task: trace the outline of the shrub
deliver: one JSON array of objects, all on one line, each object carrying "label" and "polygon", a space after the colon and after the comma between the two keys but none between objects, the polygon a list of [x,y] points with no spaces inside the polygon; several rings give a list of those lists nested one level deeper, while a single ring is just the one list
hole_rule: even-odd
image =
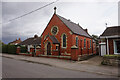
[{"label": "shrub", "polygon": [[118,55],[112,54],[114,55],[105,55],[102,57],[113,58],[120,58],[120,57],[119,53]]},{"label": "shrub", "polygon": [[20,52],[23,53],[27,53],[27,47],[23,46],[20,47]]},{"label": "shrub", "polygon": [[103,60],[101,63],[102,65],[106,65],[106,64]]},{"label": "shrub", "polygon": [[12,54],[16,54],[16,47],[18,46],[14,45],[9,45],[3,44],[2,47],[2,53],[7,53]]},{"label": "shrub", "polygon": [[18,46],[14,45],[8,45],[8,53],[11,54],[16,54],[16,47]]},{"label": "shrub", "polygon": [[8,45],[3,44],[2,47],[2,53],[8,53]]}]

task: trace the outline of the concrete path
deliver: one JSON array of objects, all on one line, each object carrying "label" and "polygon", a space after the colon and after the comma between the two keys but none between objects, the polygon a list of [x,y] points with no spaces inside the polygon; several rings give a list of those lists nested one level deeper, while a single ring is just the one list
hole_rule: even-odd
[{"label": "concrete path", "polygon": [[[75,62],[76,61],[64,60],[51,58],[37,57],[32,57],[28,56],[18,55],[4,54],[0,53],[0,56],[11,58],[19,60],[22,60],[35,63],[47,65],[58,67],[68,69],[80,71],[86,72],[99,74],[104,75],[118,76],[118,69],[120,68],[117,67],[107,66],[99,65],[89,64],[85,63],[84,65],[85,60],[84,62],[77,61]],[[4,62],[3,60],[2,62]]]}]

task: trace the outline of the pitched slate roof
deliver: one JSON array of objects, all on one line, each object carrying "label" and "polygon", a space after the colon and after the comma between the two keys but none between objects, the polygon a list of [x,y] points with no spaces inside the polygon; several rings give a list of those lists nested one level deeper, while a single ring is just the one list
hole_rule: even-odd
[{"label": "pitched slate roof", "polygon": [[52,40],[53,44],[59,44],[59,42],[55,36],[51,35],[47,35],[46,38],[44,41],[48,38],[47,37],[48,37]]},{"label": "pitched slate roof", "polygon": [[53,43],[54,44],[58,44],[59,42],[55,36],[50,36],[52,35],[49,36]]},{"label": "pitched slate roof", "polygon": [[91,38],[91,36],[79,25],[68,20],[56,14],[62,21],[74,34],[82,35],[83,36]]},{"label": "pitched slate roof", "polygon": [[39,37],[36,38],[32,37],[33,38],[29,38],[18,44],[19,45],[37,45],[41,44],[41,38]]},{"label": "pitched slate roof", "polygon": [[114,26],[112,27],[107,27],[106,30],[102,33],[103,34],[99,36],[111,36],[120,35],[120,26]]},{"label": "pitched slate roof", "polygon": [[17,40],[16,38],[16,40],[9,43],[10,44],[16,44],[17,43],[18,44],[22,42],[20,38]]}]

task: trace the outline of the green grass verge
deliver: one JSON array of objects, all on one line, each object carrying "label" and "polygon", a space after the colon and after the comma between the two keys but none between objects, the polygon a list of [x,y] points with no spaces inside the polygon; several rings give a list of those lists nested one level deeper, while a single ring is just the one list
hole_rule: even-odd
[{"label": "green grass verge", "polygon": [[116,54],[112,55],[105,55],[102,57],[113,57],[120,58],[120,54],[114,55]]}]

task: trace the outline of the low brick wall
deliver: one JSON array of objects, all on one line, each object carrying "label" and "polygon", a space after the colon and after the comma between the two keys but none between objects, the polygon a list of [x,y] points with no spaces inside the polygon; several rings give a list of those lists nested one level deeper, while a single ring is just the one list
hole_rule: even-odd
[{"label": "low brick wall", "polygon": [[37,57],[41,57],[52,58],[62,59],[67,60],[71,60],[71,56],[60,56],[48,55],[40,55]]},{"label": "low brick wall", "polygon": [[109,56],[104,56],[103,59],[104,60],[100,63],[103,65],[115,66],[119,66],[120,64],[120,57],[109,57],[111,56],[107,57]]},{"label": "low brick wall", "polygon": [[19,55],[31,56],[33,55],[31,54],[23,53],[19,53]]}]

